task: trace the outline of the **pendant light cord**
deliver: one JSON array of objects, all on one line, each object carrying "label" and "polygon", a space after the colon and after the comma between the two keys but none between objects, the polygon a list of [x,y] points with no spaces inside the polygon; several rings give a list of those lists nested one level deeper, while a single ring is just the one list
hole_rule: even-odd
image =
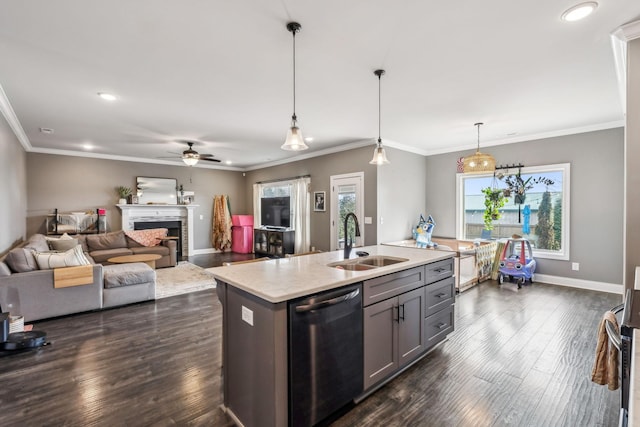
[{"label": "pendant light cord", "polygon": [[479,123],[475,123],[475,125],[477,128],[477,152],[479,152],[479,148],[480,134],[480,126],[484,124],[481,122],[477,122]]},{"label": "pendant light cord", "polygon": [[297,119],[295,111],[296,107],[296,59],[295,38],[297,30],[294,29],[292,32],[293,36],[293,113],[292,117],[293,121],[296,121]]},{"label": "pendant light cord", "polygon": [[378,76],[379,82],[379,115],[379,132],[378,143],[381,144],[381,77],[382,73],[381,72]]}]

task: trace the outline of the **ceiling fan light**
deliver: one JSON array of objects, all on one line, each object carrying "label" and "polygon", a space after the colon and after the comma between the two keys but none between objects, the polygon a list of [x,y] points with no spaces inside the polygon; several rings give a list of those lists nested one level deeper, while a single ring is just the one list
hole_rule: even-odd
[{"label": "ceiling fan light", "polygon": [[193,166],[197,164],[199,159],[198,158],[197,156],[192,156],[186,155],[188,156],[183,156],[182,159],[185,164],[189,166]]},{"label": "ceiling fan light", "polygon": [[390,162],[387,158],[385,149],[383,148],[381,144],[379,144],[374,150],[373,159],[368,163],[374,165],[379,165],[390,164]]},{"label": "ceiling fan light", "polygon": [[309,148],[305,143],[301,130],[294,123],[289,129],[287,133],[286,139],[284,143],[281,147],[281,149],[291,151],[300,151],[305,150]]}]

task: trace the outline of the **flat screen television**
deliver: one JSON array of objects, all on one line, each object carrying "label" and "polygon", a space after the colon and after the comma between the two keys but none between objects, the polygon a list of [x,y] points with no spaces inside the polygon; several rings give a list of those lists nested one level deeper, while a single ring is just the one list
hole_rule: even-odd
[{"label": "flat screen television", "polygon": [[290,196],[284,197],[277,197],[261,198],[261,224],[263,227],[267,227],[290,228],[290,213],[291,209],[290,204]]}]

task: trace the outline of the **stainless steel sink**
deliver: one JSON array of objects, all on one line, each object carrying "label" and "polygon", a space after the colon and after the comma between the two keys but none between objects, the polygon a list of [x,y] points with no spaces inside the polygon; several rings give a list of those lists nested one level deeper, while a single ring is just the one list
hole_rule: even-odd
[{"label": "stainless steel sink", "polygon": [[377,255],[342,261],[327,264],[330,267],[352,271],[362,271],[395,264],[398,263],[408,261],[408,259],[396,257]]},{"label": "stainless steel sink", "polygon": [[393,257],[387,256],[368,256],[370,257],[365,257],[361,259],[357,260],[359,264],[371,265],[377,267],[387,266],[398,263],[408,261],[408,259],[404,258]]}]

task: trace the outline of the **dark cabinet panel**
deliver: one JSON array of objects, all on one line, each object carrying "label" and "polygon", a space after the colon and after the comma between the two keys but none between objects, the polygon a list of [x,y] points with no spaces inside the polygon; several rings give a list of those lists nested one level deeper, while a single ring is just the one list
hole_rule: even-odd
[{"label": "dark cabinet panel", "polygon": [[454,261],[453,257],[443,260],[439,261],[426,265],[425,277],[425,281],[427,284],[435,282],[454,275]]},{"label": "dark cabinet panel", "polygon": [[423,327],[423,314],[424,300],[425,296],[422,288],[420,288],[398,296],[398,330],[398,357],[400,366],[407,364],[419,356],[425,350]]},{"label": "dark cabinet panel", "polygon": [[398,362],[397,349],[398,336],[397,335],[397,320],[398,308],[396,304],[398,298],[394,298],[383,302],[366,307],[363,311],[364,329],[364,389],[368,388],[397,370],[399,366]]},{"label": "dark cabinet panel", "polygon": [[449,305],[448,307],[430,316],[425,319],[425,338],[426,346],[428,349],[446,338],[447,335],[454,330],[454,305]]},{"label": "dark cabinet panel", "polygon": [[364,281],[363,292],[363,305],[366,306],[398,295],[411,290],[424,286],[424,272],[425,266],[420,266],[368,280]]},{"label": "dark cabinet panel", "polygon": [[433,314],[452,304],[453,304],[455,281],[454,277],[449,277],[449,278],[430,284],[425,287],[426,296],[425,301],[425,317]]}]

